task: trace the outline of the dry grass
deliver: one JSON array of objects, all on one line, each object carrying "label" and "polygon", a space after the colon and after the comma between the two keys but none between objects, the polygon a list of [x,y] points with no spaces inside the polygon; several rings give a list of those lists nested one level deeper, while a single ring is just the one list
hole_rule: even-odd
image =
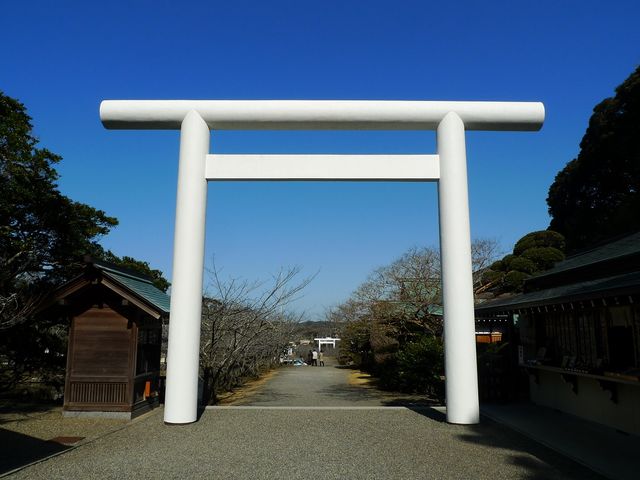
[{"label": "dry grass", "polygon": [[218,401],[215,405],[233,405],[237,402],[247,399],[256,393],[269,381],[279,373],[279,370],[275,369],[266,373],[257,379],[249,381],[240,387],[233,391],[218,395]]},{"label": "dry grass", "polygon": [[373,388],[375,379],[369,374],[358,370],[354,370],[349,373],[348,382],[351,385],[368,387]]}]

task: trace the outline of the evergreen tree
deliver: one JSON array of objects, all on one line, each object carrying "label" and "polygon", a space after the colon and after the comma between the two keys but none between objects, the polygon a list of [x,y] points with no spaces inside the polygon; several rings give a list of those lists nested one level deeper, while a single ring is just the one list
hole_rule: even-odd
[{"label": "evergreen tree", "polygon": [[22,103],[0,92],[0,200],[0,328],[10,326],[25,319],[34,300],[53,285],[65,280],[79,271],[83,254],[103,255],[103,249],[96,241],[117,224],[117,220],[90,206],[70,199],[60,192],[57,185],[58,175],[54,167],[62,158],[44,148],[38,148],[38,140],[33,136],[31,120]]},{"label": "evergreen tree", "polygon": [[574,251],[611,237],[640,229],[640,147],[640,66],[616,89],[615,96],[604,100],[595,107],[586,132],[581,142],[579,156],[570,162],[557,175],[549,190],[547,201],[552,219],[549,228],[565,235],[568,251]]},{"label": "evergreen tree", "polygon": [[487,290],[497,294],[509,292],[521,292],[525,280],[533,275],[549,269],[556,263],[564,259],[565,238],[555,231],[545,230],[532,232],[524,236],[516,242],[512,253],[493,263],[482,275],[483,290]]},{"label": "evergreen tree", "polygon": [[2,337],[0,344],[0,390],[10,389],[23,380],[36,378],[45,384],[61,388],[64,378],[67,324],[64,319],[34,316],[38,303],[56,286],[78,274],[84,266],[83,258],[86,254],[134,269],[153,278],[156,285],[164,291],[169,285],[160,271],[151,269],[148,264],[129,257],[120,258],[102,248],[97,241],[118,223],[116,219],[93,207],[70,199],[59,191],[57,183],[58,177],[55,166],[62,158],[39,145],[33,134],[31,120],[23,104],[0,91],[0,329]]}]

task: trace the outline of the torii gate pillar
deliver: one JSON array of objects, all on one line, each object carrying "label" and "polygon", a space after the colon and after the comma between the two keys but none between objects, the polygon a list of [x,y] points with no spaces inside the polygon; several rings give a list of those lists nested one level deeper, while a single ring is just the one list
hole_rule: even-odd
[{"label": "torii gate pillar", "polygon": [[473,290],[466,152],[464,125],[459,116],[452,112],[444,117],[437,129],[437,149],[440,160],[440,176],[438,187],[442,288],[444,317],[445,369],[445,392],[447,403],[447,421],[451,423],[464,424],[479,423],[479,412],[477,366],[475,340],[474,298]]},{"label": "torii gate pillar", "polygon": [[165,391],[165,423],[189,423],[197,420],[200,339],[204,264],[207,181],[205,177],[205,159],[209,151],[210,133],[208,126],[196,112],[191,111],[185,117],[181,125],[176,211],[170,317],[177,319],[177,328],[169,326],[167,361],[167,387]]},{"label": "torii gate pillar", "polygon": [[[544,105],[533,102],[437,102],[415,101],[248,101],[153,100],[148,101],[103,101],[100,110],[102,122],[108,128],[135,129],[177,129],[181,131],[166,388],[164,419],[166,423],[181,424],[194,422],[197,418],[197,403],[207,184],[208,180],[341,180],[438,181],[443,296],[447,422],[462,424],[479,423],[479,413],[466,157],[465,130],[539,130],[544,120]],[[437,130],[437,155],[209,155],[210,129],[278,130],[287,129],[408,130]]]}]

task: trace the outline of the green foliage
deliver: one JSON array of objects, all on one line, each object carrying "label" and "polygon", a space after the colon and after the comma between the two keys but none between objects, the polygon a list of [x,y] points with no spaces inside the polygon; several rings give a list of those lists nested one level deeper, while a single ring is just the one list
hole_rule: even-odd
[{"label": "green foliage", "polygon": [[502,271],[507,272],[511,270],[512,269],[511,264],[512,260],[516,257],[512,254],[507,254],[502,260]]},{"label": "green foliage", "polygon": [[525,250],[537,247],[551,247],[564,252],[565,244],[565,240],[563,236],[557,232],[549,230],[545,230],[543,231],[535,231],[525,235],[515,244],[513,251],[514,255],[522,255]]},{"label": "green foliage", "polygon": [[504,275],[504,273],[499,271],[495,271],[491,269],[490,269],[483,272],[482,281],[483,284],[489,284],[497,282],[501,280]]},{"label": "green foliage", "polygon": [[523,252],[521,258],[527,259],[533,263],[535,268],[533,272],[539,271],[543,271],[553,267],[554,264],[564,259],[564,254],[556,248],[550,247],[533,247]]},{"label": "green foliage", "polygon": [[524,282],[529,276],[528,274],[523,272],[512,270],[505,275],[503,281],[504,291],[514,292],[521,291],[523,286]]},{"label": "green foliage", "polygon": [[0,391],[9,391],[24,380],[36,380],[42,385],[47,385],[62,394],[64,383],[64,375],[66,364],[67,340],[67,325],[55,317],[51,319],[40,319],[36,322],[24,322],[4,331],[3,340],[0,346],[0,358],[3,364],[0,370]]},{"label": "green foliage", "polygon": [[536,263],[529,258],[522,256],[520,257],[515,257],[511,260],[510,265],[511,269],[513,270],[530,274],[534,273],[537,269]]},{"label": "green foliage", "polygon": [[62,319],[36,321],[32,316],[36,305],[52,287],[76,274],[82,266],[82,256],[87,253],[95,255],[103,251],[96,241],[117,224],[117,220],[85,204],[76,202],[61,194],[57,185],[58,175],[54,167],[62,158],[43,148],[39,148],[37,139],[32,135],[32,124],[24,105],[0,92],[0,221],[0,327],[3,337],[0,347],[0,362],[3,366],[0,381],[0,387],[7,388],[25,378],[35,378],[59,385],[64,369],[66,349],[66,325]]},{"label": "green foliage", "polygon": [[371,338],[371,323],[364,320],[358,320],[346,324],[341,335],[342,340],[339,344],[339,355],[343,363],[352,362],[365,368],[371,367],[373,362],[373,351],[370,340]]},{"label": "green foliage", "polygon": [[578,157],[569,162],[563,170],[559,172],[549,190],[547,201],[551,218],[550,228],[563,234],[566,238],[568,251],[572,251],[594,244],[601,240],[640,229],[640,130],[640,66],[616,89],[615,96],[604,100],[595,107],[586,132],[581,142]]},{"label": "green foliage", "polygon": [[6,296],[27,285],[35,289],[63,281],[78,271],[83,253],[97,254],[103,250],[96,241],[117,224],[117,220],[101,211],[82,203],[76,202],[61,194],[57,186],[58,175],[54,167],[62,158],[45,149],[37,148],[37,140],[32,134],[31,120],[22,104],[0,92],[0,204],[0,295]]},{"label": "green foliage", "polygon": [[65,365],[67,324],[65,318],[37,318],[34,313],[38,304],[52,288],[78,274],[83,267],[83,256],[88,254],[96,258],[108,257],[152,276],[165,291],[168,284],[159,271],[150,269],[149,264],[126,257],[119,259],[109,252],[105,253],[97,241],[118,223],[116,219],[86,204],[74,201],[62,194],[57,186],[58,176],[55,166],[62,158],[44,148],[38,148],[38,140],[33,136],[31,119],[22,103],[0,92],[0,206],[0,330],[2,334],[0,345],[0,388],[5,389],[25,379],[42,381],[59,387]]},{"label": "green foliage", "polygon": [[483,283],[491,286],[491,291],[497,294],[508,292],[522,292],[524,281],[530,276],[549,269],[565,258],[562,250],[565,244],[564,237],[556,232],[548,230],[546,231],[537,231],[527,234],[517,241],[512,253],[493,263],[483,275]]},{"label": "green foliage", "polygon": [[493,272],[500,272],[505,270],[506,269],[505,264],[502,260],[497,260],[492,264],[490,265],[489,270]]},{"label": "green foliage", "polygon": [[436,395],[440,395],[444,370],[444,348],[441,340],[431,336],[423,335],[415,341],[407,343],[396,355],[395,363],[396,369],[395,376],[395,386],[398,390]]},{"label": "green foliage", "polygon": [[375,363],[370,370],[379,378],[379,386],[385,389],[413,393],[427,394],[433,397],[443,398],[444,352],[442,340],[436,337],[424,334],[403,345],[392,355],[387,356],[382,360]]}]

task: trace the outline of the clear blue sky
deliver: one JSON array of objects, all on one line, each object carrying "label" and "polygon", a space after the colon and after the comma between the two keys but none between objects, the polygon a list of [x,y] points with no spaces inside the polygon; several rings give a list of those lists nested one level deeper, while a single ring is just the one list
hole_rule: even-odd
[{"label": "clear blue sky", "polygon": [[[543,101],[548,117],[541,133],[468,133],[468,152],[472,237],[496,237],[507,251],[522,234],[549,226],[545,197],[556,173],[575,156],[594,104],[610,95],[640,62],[640,1],[453,2],[345,0],[303,1],[102,1],[4,1],[0,18],[0,89],[26,104],[42,144],[62,156],[60,188],[65,195],[102,209],[121,222],[102,242],[116,253],[147,260],[170,278],[179,133],[170,131],[106,131],[99,122],[98,107],[102,99],[378,99]],[[344,300],[374,267],[387,264],[411,246],[438,245],[436,189],[435,184],[351,183],[210,183],[206,239],[208,264],[213,254],[224,275],[262,279],[282,266],[301,265],[308,274],[320,273],[297,306],[319,319],[325,307]],[[435,153],[433,132],[213,132],[212,151],[230,153]]]}]

